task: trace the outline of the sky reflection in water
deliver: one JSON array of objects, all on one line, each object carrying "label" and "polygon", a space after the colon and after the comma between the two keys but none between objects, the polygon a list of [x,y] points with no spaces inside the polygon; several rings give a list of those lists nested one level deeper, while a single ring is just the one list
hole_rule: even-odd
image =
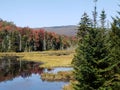
[{"label": "sky reflection in water", "polygon": [[[0,62],[0,90],[62,90],[62,87],[69,82],[50,82],[41,80],[41,78],[40,74],[48,70],[41,68],[39,68],[39,64],[41,63],[30,62],[24,61],[21,62],[16,60],[17,57],[9,58],[10,57],[1,59]],[[57,68],[53,70],[54,73],[54,70],[58,69],[57,71],[61,70]],[[8,58],[10,59],[8,61]],[[62,70],[64,70],[63,67]],[[68,70],[67,68],[66,70]],[[50,72],[52,72],[51,70]]]}]

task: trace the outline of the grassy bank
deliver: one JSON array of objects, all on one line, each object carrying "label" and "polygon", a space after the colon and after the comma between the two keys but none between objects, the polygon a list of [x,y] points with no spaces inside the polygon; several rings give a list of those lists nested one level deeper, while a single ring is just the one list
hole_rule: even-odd
[{"label": "grassy bank", "polygon": [[60,51],[50,51],[36,52],[23,52],[19,53],[11,52],[4,53],[0,53],[0,56],[17,56],[21,57],[21,60],[25,60],[39,62],[45,63],[39,67],[42,67],[46,68],[59,67],[67,67],[71,66],[71,62],[73,58],[74,54],[74,51],[66,50],[62,50]]},{"label": "grassy bank", "polygon": [[73,73],[73,71],[60,71],[57,73],[45,73],[41,74],[41,79],[47,81],[69,81],[69,84],[64,85],[62,90],[74,90],[73,85],[73,83],[77,83],[75,80]]},{"label": "grassy bank", "polygon": [[42,80],[51,81],[67,81],[74,80],[73,73],[72,71],[59,71],[59,72],[55,74],[53,73],[45,73],[41,74],[41,76]]},{"label": "grassy bank", "polygon": [[68,84],[64,85],[63,90],[74,90],[72,82],[73,84],[73,81],[72,81]]}]

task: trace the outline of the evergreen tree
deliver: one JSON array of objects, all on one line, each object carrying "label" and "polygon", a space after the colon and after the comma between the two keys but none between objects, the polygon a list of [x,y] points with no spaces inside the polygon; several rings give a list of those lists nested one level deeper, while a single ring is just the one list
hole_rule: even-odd
[{"label": "evergreen tree", "polygon": [[[108,53],[107,50],[107,48],[105,42],[106,39],[105,35],[105,31],[103,29],[97,28],[89,27],[89,25],[92,26],[92,23],[91,25],[89,24],[84,25],[83,21],[86,21],[86,23],[90,23],[87,21],[91,20],[86,16],[82,18],[81,17],[81,22],[78,31],[78,38],[81,38],[78,44],[78,48],[76,50],[77,53],[74,58],[73,61],[75,75],[75,79],[78,81],[77,84],[74,85],[75,90],[103,90],[104,84],[106,80],[106,75],[110,75],[104,71],[108,68],[108,62],[106,61],[106,57]],[[86,19],[83,19],[84,18]],[[84,36],[81,36],[82,35]]]},{"label": "evergreen tree", "polygon": [[107,60],[108,63],[109,61],[109,66],[106,70],[106,73],[107,71],[109,75],[107,75],[108,78],[106,84],[107,88],[108,88],[112,90],[119,90],[120,88],[120,19],[118,18],[115,19],[114,17],[114,20],[112,24],[110,33],[108,34],[110,35],[109,38],[110,41],[108,46],[109,46],[108,50],[109,48],[109,54]]},{"label": "evergreen tree", "polygon": [[105,24],[106,20],[104,19],[106,19],[106,15],[104,10],[103,9],[100,15],[101,27],[101,28],[105,28]]},{"label": "evergreen tree", "polygon": [[95,29],[97,25],[97,10],[96,12],[97,8],[97,5],[96,7],[97,0],[94,0],[95,6],[94,5],[93,17],[93,24]]},{"label": "evergreen tree", "polygon": [[[118,16],[115,18],[113,18],[113,23],[111,25],[111,31],[109,33],[109,38],[108,49],[109,53],[107,59],[108,64],[109,62],[108,67],[107,69],[106,67],[105,73],[106,71],[108,75],[106,75],[107,79],[106,77],[105,88],[105,89],[116,90],[120,90],[120,19]],[[117,13],[120,14],[120,12]]]},{"label": "evergreen tree", "polygon": [[79,22],[80,27],[78,29],[77,35],[80,40],[81,42],[82,40],[86,34],[87,34],[89,30],[92,25],[91,21],[88,15],[86,14],[88,13],[84,13],[82,16],[80,23]]}]

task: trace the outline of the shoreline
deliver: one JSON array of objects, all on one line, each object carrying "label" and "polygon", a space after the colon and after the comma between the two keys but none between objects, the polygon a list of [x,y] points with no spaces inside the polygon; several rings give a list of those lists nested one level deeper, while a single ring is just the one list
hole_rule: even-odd
[{"label": "shoreline", "polygon": [[39,62],[43,63],[39,66],[45,68],[49,68],[64,67],[72,67],[71,63],[74,56],[75,51],[74,53],[74,51],[66,50],[60,50],[56,51],[49,51],[35,52],[18,52],[20,53],[16,52],[18,53],[14,52],[1,52],[0,54],[0,58],[3,57],[9,56],[8,57],[16,56],[21,57],[17,60],[33,61],[35,62]]}]

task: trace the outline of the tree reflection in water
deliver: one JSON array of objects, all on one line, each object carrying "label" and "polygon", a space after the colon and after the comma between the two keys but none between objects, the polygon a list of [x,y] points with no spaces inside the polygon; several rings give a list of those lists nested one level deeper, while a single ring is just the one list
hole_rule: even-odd
[{"label": "tree reflection in water", "polygon": [[6,57],[2,57],[0,60],[0,82],[14,79],[16,77],[20,76],[24,78],[31,76],[31,74],[39,74],[43,73],[44,69],[45,68],[40,68],[39,66],[41,63],[29,61],[30,62],[26,61],[22,61],[18,58],[20,57],[14,56],[10,57],[12,56],[8,56]]}]

